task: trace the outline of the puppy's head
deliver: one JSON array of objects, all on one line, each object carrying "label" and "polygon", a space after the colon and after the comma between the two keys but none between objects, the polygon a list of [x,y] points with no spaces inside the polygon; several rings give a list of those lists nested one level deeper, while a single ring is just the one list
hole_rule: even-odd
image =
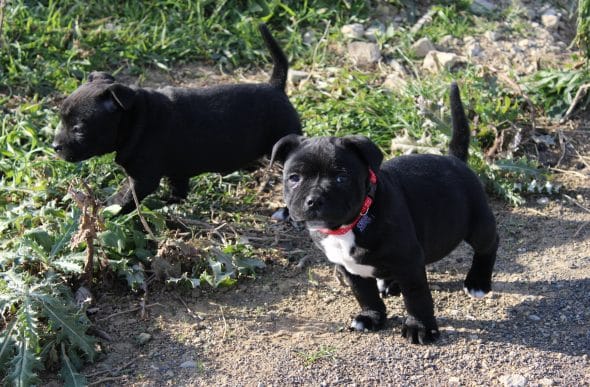
[{"label": "puppy's head", "polygon": [[305,221],[309,228],[328,228],[333,229],[352,222],[358,215],[370,187],[369,176],[369,168],[377,172],[383,158],[382,153],[376,145],[364,136],[328,137],[305,138],[297,135],[289,135],[278,141],[273,148],[271,162],[276,161],[283,164],[284,198],[292,218],[297,221]]},{"label": "puppy's head", "polygon": [[52,145],[58,155],[67,161],[75,162],[87,159],[93,156],[108,153],[116,150],[116,146],[119,135],[119,127],[125,112],[132,107],[135,97],[135,91],[127,86],[117,83],[111,75],[103,72],[92,72],[88,78],[88,82],[82,85],[64,100],[60,109],[61,121]]}]

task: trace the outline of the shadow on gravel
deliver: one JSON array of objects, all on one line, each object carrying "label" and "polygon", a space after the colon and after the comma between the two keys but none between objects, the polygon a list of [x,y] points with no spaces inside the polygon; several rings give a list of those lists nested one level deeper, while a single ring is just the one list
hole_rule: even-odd
[{"label": "shadow on gravel", "polygon": [[522,295],[523,301],[517,305],[506,309],[508,319],[492,320],[469,320],[449,318],[441,318],[439,322],[443,326],[451,327],[451,334],[445,332],[446,340],[451,342],[463,339],[473,340],[474,331],[477,331],[476,336],[485,342],[504,342],[568,355],[579,356],[590,353],[590,304],[587,296],[590,292],[590,279],[579,279],[522,283],[517,286],[513,283],[499,282],[495,284],[496,293],[516,293]]}]

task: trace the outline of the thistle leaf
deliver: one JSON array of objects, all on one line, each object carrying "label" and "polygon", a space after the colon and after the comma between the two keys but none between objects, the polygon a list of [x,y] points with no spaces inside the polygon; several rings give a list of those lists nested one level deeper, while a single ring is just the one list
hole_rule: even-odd
[{"label": "thistle leaf", "polygon": [[25,337],[21,336],[21,340],[19,342],[17,347],[18,351],[17,356],[12,361],[12,371],[8,377],[9,381],[16,387],[27,387],[36,383],[39,381],[37,374],[33,371],[36,369],[42,369],[42,365],[38,358],[36,357],[30,344],[30,340]]},{"label": "thistle leaf", "polygon": [[82,374],[78,373],[74,365],[70,360],[66,353],[64,344],[62,343],[61,347],[62,357],[62,362],[61,375],[64,381],[64,387],[78,387],[87,386],[87,380]]},{"label": "thistle leaf", "polygon": [[13,354],[14,350],[14,340],[12,337],[12,332],[16,324],[17,319],[13,319],[8,326],[3,335],[0,342],[0,376],[4,375],[8,364],[10,359]]},{"label": "thistle leaf", "polygon": [[85,333],[87,327],[77,320],[77,315],[72,313],[72,308],[69,309],[60,304],[58,300],[46,295],[40,295],[40,300],[45,314],[56,328],[61,329],[61,333],[68,339],[71,344],[84,352],[90,361],[94,360],[95,353],[94,346],[94,339]]}]

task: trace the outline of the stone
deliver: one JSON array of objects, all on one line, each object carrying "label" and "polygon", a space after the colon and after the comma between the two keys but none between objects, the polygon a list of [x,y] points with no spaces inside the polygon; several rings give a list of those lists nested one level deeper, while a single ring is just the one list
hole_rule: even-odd
[{"label": "stone", "polygon": [[484,33],[484,37],[486,37],[490,42],[494,42],[499,40],[500,39],[500,35],[498,32],[489,30]]},{"label": "stone", "polygon": [[544,27],[552,31],[557,30],[559,23],[560,19],[558,15],[552,14],[543,14],[541,17],[541,21]]},{"label": "stone", "polygon": [[305,32],[302,37],[302,40],[305,45],[312,45],[315,41],[315,35],[313,31],[311,30],[309,30]]},{"label": "stone", "polygon": [[457,38],[451,35],[444,35],[439,41],[439,45],[444,47],[451,48],[459,45],[461,41]]},{"label": "stone", "polygon": [[341,32],[344,36],[345,37],[349,39],[360,39],[363,37],[364,33],[364,28],[362,24],[358,23],[354,23],[352,24],[345,25],[341,28]]},{"label": "stone", "polygon": [[548,378],[543,378],[538,381],[538,383],[542,386],[553,386],[555,383],[552,379]]},{"label": "stone", "polygon": [[527,317],[532,321],[540,321],[541,319],[538,315],[532,314],[531,314]]},{"label": "stone", "polygon": [[423,37],[416,41],[411,47],[412,50],[416,56],[416,57],[420,58],[424,58],[429,52],[435,50],[435,48],[433,44],[429,38]]},{"label": "stone", "polygon": [[505,375],[501,377],[500,378],[501,383],[502,382],[505,387],[522,387],[526,386],[527,382],[527,379],[523,376],[519,374],[512,374],[510,375]]},{"label": "stone", "polygon": [[469,9],[474,14],[480,16],[484,15],[489,14],[495,11],[497,7],[495,4],[490,1],[484,0],[474,0]]},{"label": "stone", "polygon": [[140,333],[137,337],[137,341],[140,346],[144,345],[152,339],[152,336],[148,333],[147,333],[143,332],[145,333]]},{"label": "stone", "polygon": [[464,48],[464,54],[468,57],[470,58],[480,56],[483,52],[483,50],[481,46],[477,41],[473,40],[466,44]]},{"label": "stone", "polygon": [[439,73],[443,69],[450,70],[455,65],[459,63],[465,63],[466,61],[464,57],[451,53],[436,51],[430,51],[424,59],[422,66],[424,70],[430,71],[432,73]]},{"label": "stone", "polygon": [[381,54],[378,45],[374,43],[362,42],[352,42],[348,44],[348,54],[350,58],[355,64],[360,65],[368,65],[376,63],[381,59]]},{"label": "stone", "polygon": [[405,69],[403,65],[400,62],[393,59],[391,59],[387,64],[391,67],[392,71],[392,72],[397,73],[401,76],[403,76],[407,74]]},{"label": "stone", "polygon": [[365,39],[366,37],[369,41],[376,42],[377,40],[377,36],[382,35],[385,33],[385,27],[382,23],[378,23],[372,25],[366,29],[364,33]]},{"label": "stone", "polygon": [[309,74],[308,72],[297,70],[289,69],[288,74],[288,79],[291,83],[295,84],[299,83],[305,79],[308,78]]},{"label": "stone", "polygon": [[197,364],[195,361],[191,360],[187,361],[186,361],[182,363],[181,363],[179,367],[182,368],[190,368],[192,369],[197,368]]},{"label": "stone", "polygon": [[407,82],[399,73],[395,72],[394,73],[388,74],[386,78],[382,84],[382,87],[387,90],[392,92],[399,93],[404,90],[407,86]]}]

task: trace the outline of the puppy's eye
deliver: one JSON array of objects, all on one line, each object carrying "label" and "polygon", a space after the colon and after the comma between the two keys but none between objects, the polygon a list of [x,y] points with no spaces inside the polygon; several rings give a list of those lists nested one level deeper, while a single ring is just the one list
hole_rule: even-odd
[{"label": "puppy's eye", "polygon": [[336,179],[335,179],[337,183],[341,184],[347,181],[347,176],[345,175],[340,175],[336,176]]},{"label": "puppy's eye", "polygon": [[80,133],[82,130],[82,126],[80,125],[75,125],[72,127],[72,131],[75,133]]},{"label": "puppy's eye", "polygon": [[290,175],[289,175],[288,179],[290,183],[298,183],[300,180],[301,179],[299,175],[297,174],[292,174]]}]

